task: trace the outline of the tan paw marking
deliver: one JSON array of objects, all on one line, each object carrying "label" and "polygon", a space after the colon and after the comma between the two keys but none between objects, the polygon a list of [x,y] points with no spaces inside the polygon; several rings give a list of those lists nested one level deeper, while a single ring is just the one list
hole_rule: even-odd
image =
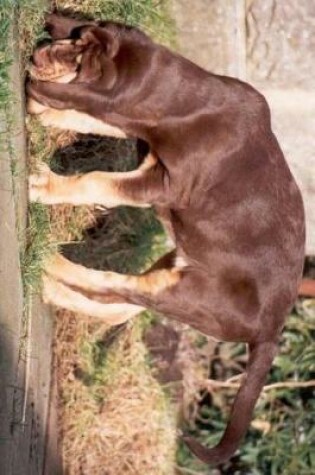
[{"label": "tan paw marking", "polygon": [[58,284],[58,282],[46,276],[43,276],[42,281],[43,286],[42,291],[42,297],[45,304],[48,304],[56,302],[60,296],[60,287]]},{"label": "tan paw marking", "polygon": [[48,107],[38,102],[34,99],[30,97],[27,100],[26,109],[28,114],[37,115],[41,114],[48,109]]},{"label": "tan paw marking", "polygon": [[38,172],[29,176],[29,197],[30,201],[41,201],[49,194],[55,175],[45,163],[41,163],[38,168]]}]

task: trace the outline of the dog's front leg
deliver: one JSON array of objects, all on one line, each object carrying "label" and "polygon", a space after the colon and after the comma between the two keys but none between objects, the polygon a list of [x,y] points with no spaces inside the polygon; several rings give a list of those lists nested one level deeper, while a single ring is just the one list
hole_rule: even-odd
[{"label": "dog's front leg", "polygon": [[103,121],[81,112],[72,109],[68,110],[60,110],[47,107],[35,101],[34,99],[30,98],[27,105],[27,112],[33,115],[37,115],[39,120],[44,127],[52,127],[64,130],[72,131],[84,134],[93,134],[103,136],[118,138],[126,138],[127,136],[123,130],[119,128],[106,123]]},{"label": "dog's front leg", "polygon": [[43,164],[38,174],[31,175],[29,179],[30,191],[30,199],[33,201],[38,201],[45,204],[61,204],[65,203],[75,205],[87,205],[100,204],[106,207],[110,208],[122,205],[141,207],[147,207],[162,202],[167,199],[168,193],[166,188],[167,182],[164,178],[165,171],[153,155],[149,154],[139,168],[133,171],[127,172],[91,172],[83,175],[65,176],[58,175],[50,170],[48,166]]},{"label": "dog's front leg", "polygon": [[102,105],[102,95],[88,91],[84,84],[77,83],[40,81],[36,80],[34,81],[29,81],[26,85],[26,90],[27,96],[43,106],[61,110],[74,109],[86,113],[91,113],[93,116],[94,109],[99,109]]},{"label": "dog's front leg", "polygon": [[[37,115],[39,120],[44,127],[52,127],[64,130],[68,130],[85,134],[92,134],[120,138],[127,138],[126,132],[119,127],[110,124],[105,122],[99,118],[89,115],[88,110],[83,112],[78,110],[78,95],[82,97],[79,103],[82,107],[82,99],[85,95],[82,91],[79,85],[74,85],[70,84],[64,90],[64,86],[68,83],[57,83],[57,86],[63,86],[60,93],[57,97],[47,97],[46,93],[56,92],[55,83],[42,83],[29,83],[27,87],[29,95],[27,103],[27,112],[32,115]],[[67,98],[69,94],[70,99]]]}]

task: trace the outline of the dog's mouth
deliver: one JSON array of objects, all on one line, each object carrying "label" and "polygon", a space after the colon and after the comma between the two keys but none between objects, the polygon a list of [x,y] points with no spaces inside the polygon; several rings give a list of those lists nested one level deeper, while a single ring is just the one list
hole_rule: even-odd
[{"label": "dog's mouth", "polygon": [[36,49],[32,58],[32,64],[30,68],[30,74],[32,79],[36,79],[42,81],[46,81],[64,83],[68,83],[72,81],[77,77],[82,59],[83,47],[72,40],[59,40],[52,43],[46,44]]}]

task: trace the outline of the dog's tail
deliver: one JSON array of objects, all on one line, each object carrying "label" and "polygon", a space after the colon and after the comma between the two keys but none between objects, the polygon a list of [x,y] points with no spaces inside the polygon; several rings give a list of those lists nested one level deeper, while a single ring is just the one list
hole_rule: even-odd
[{"label": "dog's tail", "polygon": [[234,454],[246,432],[251,420],[253,411],[257,400],[262,389],[273,360],[277,351],[277,342],[262,342],[249,347],[249,358],[246,377],[243,381],[237,394],[234,402],[229,422],[220,442],[217,446],[209,449],[203,446],[193,438],[184,436],[183,439],[194,454],[205,463],[212,465],[217,465],[226,461]]}]

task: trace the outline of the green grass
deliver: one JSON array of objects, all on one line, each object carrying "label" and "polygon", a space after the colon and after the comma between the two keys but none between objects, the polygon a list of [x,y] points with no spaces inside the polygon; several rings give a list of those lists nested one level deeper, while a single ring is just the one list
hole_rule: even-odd
[{"label": "green grass", "polygon": [[26,248],[21,257],[21,266],[23,283],[26,295],[39,293],[41,289],[41,285],[42,267],[45,260],[52,252],[55,248],[52,244],[49,239],[50,219],[47,211],[47,207],[39,203],[32,203],[29,207],[29,220],[26,232]]},{"label": "green grass", "polygon": [[48,0],[19,0],[17,9],[20,43],[20,47],[22,51],[22,60],[24,65],[26,65],[33,51],[34,47],[38,41],[49,36],[43,29],[44,19],[44,13],[48,10],[49,2]]},{"label": "green grass", "polygon": [[[0,113],[4,119],[5,129],[0,136],[0,151],[6,151],[9,155],[11,162],[11,166],[13,189],[20,174],[20,163],[15,154],[14,146],[11,141],[11,138],[14,134],[15,115],[14,108],[15,98],[11,87],[10,68],[13,61],[13,50],[17,45],[13,43],[17,40],[12,33],[12,25],[17,20],[19,7],[27,6],[28,10],[38,2],[28,1],[13,2],[12,0],[1,0],[0,9]],[[29,224],[28,229],[24,230],[20,229],[20,223],[17,221],[18,233],[21,237],[21,261],[22,277],[24,285],[25,301],[27,302],[29,293],[39,289],[41,269],[42,265],[42,257],[47,250],[48,214],[43,208],[41,209],[37,206],[32,206],[29,211]],[[30,43],[28,51],[23,53],[25,60],[30,53],[30,49],[34,43]],[[27,23],[35,28],[35,17]],[[31,13],[28,18],[31,19]]]},{"label": "green grass", "polygon": [[[75,2],[67,2],[63,0],[56,0],[56,4],[59,10],[71,11],[96,18],[106,20],[118,21],[141,28],[156,40],[167,45],[175,44],[176,38],[174,23],[171,18],[168,9],[168,0],[79,0]],[[66,7],[71,3],[71,8]]]},{"label": "green grass", "polygon": [[[50,233],[50,216],[48,208],[38,203],[28,205],[27,227],[23,234],[23,239],[25,246],[21,251],[21,259],[22,280],[24,285],[25,301],[27,305],[32,295],[40,292],[42,271],[45,260],[50,254],[56,250],[55,242],[51,242]],[[36,43],[47,35],[43,30],[44,14],[47,8],[48,1],[44,0],[18,0],[15,12],[15,18],[18,23],[19,37],[19,44],[21,55],[22,67],[27,68],[28,62]],[[27,148],[28,150],[28,173],[36,171],[36,164],[42,161],[49,162],[54,150],[53,144],[47,142],[47,137],[45,129],[41,126],[37,120],[29,118],[27,128],[29,132]]]},{"label": "green grass", "polygon": [[9,0],[4,0],[0,6],[0,115],[4,118],[6,125],[4,132],[0,136],[0,151],[11,151],[11,147],[9,138],[12,125],[12,115],[11,102],[13,98],[12,95],[9,72],[13,60],[12,45],[12,40],[10,34],[10,27],[13,17],[13,11],[12,2]]}]

